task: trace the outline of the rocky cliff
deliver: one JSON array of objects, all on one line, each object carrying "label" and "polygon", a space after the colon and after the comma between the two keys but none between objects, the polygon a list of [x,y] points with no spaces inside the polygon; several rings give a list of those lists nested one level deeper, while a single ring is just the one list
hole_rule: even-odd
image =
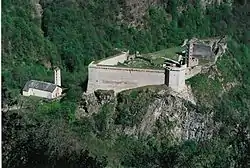
[{"label": "rocky cliff", "polygon": [[[91,117],[95,114],[102,113],[102,107],[109,105],[113,111],[110,114],[113,122],[111,127],[115,132],[123,134],[135,136],[134,137],[152,135],[158,138],[167,138],[173,143],[191,139],[196,140],[209,139],[218,129],[219,123],[215,123],[213,120],[213,112],[202,108],[195,104],[194,100],[190,99],[191,95],[187,98],[176,94],[164,86],[154,87],[140,88],[122,92],[115,97],[113,91],[97,91],[93,94],[87,95],[83,95],[77,114],[77,118]],[[185,94],[191,94],[190,92]]]},{"label": "rocky cliff", "polygon": [[[193,5],[199,1],[193,1],[189,0],[184,2],[185,1],[166,0],[168,1],[160,0],[143,0],[139,1],[133,0],[125,0],[121,1],[122,6],[118,19],[129,24],[129,26],[138,27],[143,27],[145,24],[145,20],[147,17],[149,8],[153,6],[159,8],[165,9],[167,11],[171,11],[172,9],[177,7],[177,8],[180,14],[181,13],[187,9],[190,4]],[[230,5],[232,4],[232,0],[223,0],[225,1],[219,0],[200,0],[200,4],[202,8],[206,8],[212,5],[220,5],[223,3],[227,3]],[[170,19],[172,17],[170,13],[169,14]]]}]

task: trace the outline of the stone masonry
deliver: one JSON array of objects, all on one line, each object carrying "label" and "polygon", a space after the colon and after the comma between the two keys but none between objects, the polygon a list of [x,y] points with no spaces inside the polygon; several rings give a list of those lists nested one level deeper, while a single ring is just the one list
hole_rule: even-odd
[{"label": "stone masonry", "polygon": [[[114,90],[115,93],[117,93],[124,90],[151,85],[160,85],[164,84],[171,88],[174,91],[178,92],[182,92],[186,88],[185,81],[201,72],[202,68],[199,64],[199,58],[204,58],[209,59],[215,55],[218,56],[224,53],[226,48],[226,43],[222,40],[226,38],[208,40],[206,41],[213,42],[209,45],[195,38],[194,38],[189,41],[185,39],[183,46],[187,46],[187,55],[179,63],[172,60],[175,64],[171,65],[166,64],[164,69],[153,69],[131,68],[117,66],[118,62],[123,63],[131,58],[131,55],[129,55],[129,51],[101,60],[90,63],[88,67],[88,79],[87,94],[92,93],[96,90]],[[214,53],[213,48],[213,44],[217,43],[219,47],[219,52]]]},{"label": "stone masonry", "polygon": [[114,90],[116,93],[124,90],[151,85],[160,85],[165,84],[174,90],[178,91],[182,90],[185,86],[185,67],[179,68],[178,67],[166,69],[152,69],[130,68],[115,66],[120,62],[122,63],[129,58],[128,52],[123,52],[122,54],[99,61],[90,63],[88,67],[88,75],[89,73],[88,81],[87,94],[92,93],[96,90],[100,89],[101,90]]}]

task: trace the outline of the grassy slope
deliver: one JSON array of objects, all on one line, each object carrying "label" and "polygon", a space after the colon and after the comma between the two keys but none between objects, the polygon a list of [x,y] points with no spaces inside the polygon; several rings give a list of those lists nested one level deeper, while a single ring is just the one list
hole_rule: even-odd
[{"label": "grassy slope", "polygon": [[[138,68],[148,68],[159,69],[163,69],[162,66],[165,60],[164,57],[167,58],[174,59],[172,60],[177,60],[178,58],[176,54],[176,52],[180,52],[185,49],[181,47],[170,47],[172,48],[165,49],[151,53],[146,53],[141,55],[142,58],[136,58],[132,61],[127,62],[129,63],[123,64],[119,64],[119,66],[131,67]],[[146,59],[141,59],[144,58]]]}]

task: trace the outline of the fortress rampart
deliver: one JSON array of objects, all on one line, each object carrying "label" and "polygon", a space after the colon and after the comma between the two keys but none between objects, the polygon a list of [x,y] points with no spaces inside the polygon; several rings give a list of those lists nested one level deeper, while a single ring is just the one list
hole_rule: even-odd
[{"label": "fortress rampart", "polygon": [[181,91],[185,86],[185,80],[190,78],[200,72],[200,66],[192,67],[188,67],[184,65],[180,67],[171,67],[163,69],[149,69],[135,68],[121,67],[116,65],[119,63],[124,63],[124,61],[128,60],[129,56],[129,51],[119,54],[121,55],[116,55],[108,58],[90,63],[88,67],[88,79],[87,94],[92,93],[97,89],[106,90],[114,90],[115,93],[117,93],[124,90],[151,85],[160,85],[165,84],[171,88],[176,91]]},{"label": "fortress rampart", "polygon": [[200,73],[202,69],[202,66],[194,66],[196,67],[187,68],[185,74],[185,80],[186,80]]},{"label": "fortress rampart", "polygon": [[129,51],[125,52],[122,52],[124,53],[113,56],[100,60],[96,62],[92,62],[92,64],[103,65],[107,65],[105,66],[110,65],[117,65],[119,61],[121,63],[122,63],[127,60],[127,59],[129,55]]},{"label": "fortress rampart", "polygon": [[151,85],[160,85],[165,83],[165,70],[144,69],[134,68],[128,68],[113,66],[103,65],[93,64],[93,63],[89,65],[88,69],[89,73],[88,86],[87,93],[93,93],[96,89],[109,90],[114,90],[115,92],[116,93],[125,90],[144,86]]},{"label": "fortress rampart", "polygon": [[[118,66],[118,62],[123,63],[126,61],[131,61],[135,55],[129,55],[129,51],[110,57],[97,61],[92,62],[88,67],[88,83],[87,94],[92,93],[96,90],[100,89],[103,90],[112,90],[116,93],[124,90],[151,85],[160,85],[165,84],[169,87],[178,92],[181,92],[185,87],[185,80],[186,80],[200,73],[202,68],[202,66],[199,60],[201,58],[209,60],[215,55],[220,55],[224,53],[226,48],[226,44],[220,40],[222,39],[217,40],[214,46],[215,42],[208,44],[204,42],[197,41],[197,39],[191,39],[187,47],[186,51],[178,55],[181,59],[177,62],[174,60],[166,58],[163,64],[164,69],[144,69],[140,68],[124,67]],[[185,40],[183,46],[187,45],[188,41]]]},{"label": "fortress rampart", "polygon": [[117,66],[118,62],[122,63],[129,58],[129,51],[121,53],[123,54],[110,57],[103,60],[93,61],[88,67],[88,84],[87,93],[93,93],[96,89],[107,90],[114,90],[115,93],[125,90],[144,86],[151,85],[161,85],[165,83],[165,70],[151,69],[132,68],[122,67]]}]

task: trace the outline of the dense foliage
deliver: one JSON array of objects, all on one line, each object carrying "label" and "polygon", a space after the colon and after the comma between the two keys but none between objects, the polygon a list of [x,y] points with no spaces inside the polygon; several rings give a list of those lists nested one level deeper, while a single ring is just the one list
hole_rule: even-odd
[{"label": "dense foliage", "polygon": [[[30,108],[13,113],[3,113],[3,163],[5,167],[62,167],[104,167],[108,165],[115,167],[121,166],[130,167],[250,167],[250,141],[249,137],[250,117],[250,59],[249,32],[250,22],[249,13],[250,3],[234,2],[232,6],[225,4],[209,7],[205,11],[198,3],[182,0],[169,0],[167,5],[152,6],[144,18],[146,23],[143,29],[128,27],[126,23],[120,21],[118,17],[120,8],[124,6],[124,1],[108,0],[56,0],[52,1],[42,0],[43,12],[42,19],[36,16],[34,1],[24,0],[3,0],[2,17],[2,98],[4,104],[13,104],[20,101],[20,91],[27,80],[34,79],[49,81],[53,81],[53,73],[49,66],[60,66],[62,70],[62,83],[68,94],[59,102],[42,102],[29,100]],[[190,81],[196,95],[201,100],[200,104],[207,105],[215,111],[215,116],[214,120],[222,123],[221,132],[210,140],[201,142],[187,141],[177,146],[171,146],[172,143],[150,137],[146,138],[142,137],[137,138],[121,135],[117,135],[110,131],[119,124],[133,126],[144,113],[143,104],[149,102],[151,97],[140,97],[140,93],[133,92],[129,95],[123,97],[117,110],[118,114],[115,122],[112,117],[110,107],[104,106],[99,113],[92,118],[78,121],[75,117],[76,104],[86,86],[87,74],[86,67],[90,61],[102,58],[114,53],[113,48],[126,48],[132,51],[149,52],[180,44],[184,38],[217,36],[218,35],[226,35],[230,36],[229,51],[218,63],[218,68],[222,74],[223,82],[217,78],[211,79],[204,75],[197,76]],[[234,82],[238,82],[236,87],[222,94],[219,94],[227,82]],[[180,6],[186,6],[180,14]]]}]

